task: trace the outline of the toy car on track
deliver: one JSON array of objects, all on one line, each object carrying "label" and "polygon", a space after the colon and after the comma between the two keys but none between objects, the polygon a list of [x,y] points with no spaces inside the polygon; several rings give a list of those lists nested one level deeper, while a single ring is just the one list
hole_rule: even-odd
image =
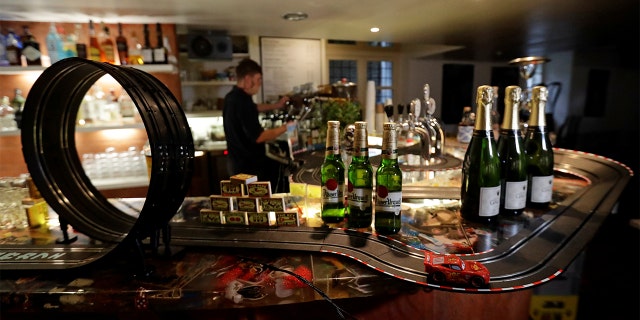
[{"label": "toy car on track", "polygon": [[429,275],[430,280],[437,284],[451,283],[455,283],[467,285],[477,288],[487,286],[490,280],[488,269],[480,263],[475,261],[465,261],[456,255],[450,254],[440,254],[429,251],[425,251],[425,258],[424,260],[425,270]]}]

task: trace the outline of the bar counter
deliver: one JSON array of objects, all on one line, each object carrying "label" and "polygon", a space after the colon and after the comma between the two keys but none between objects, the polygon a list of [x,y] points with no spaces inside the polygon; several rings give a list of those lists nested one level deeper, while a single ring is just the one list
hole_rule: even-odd
[{"label": "bar counter", "polygon": [[[427,319],[469,316],[478,319],[510,319],[527,317],[531,289],[558,277],[585,247],[614,206],[633,172],[623,164],[597,155],[556,148],[553,204],[547,212],[528,209],[522,217],[501,220],[497,230],[459,221],[459,183],[456,179],[459,168],[437,171],[409,182],[403,188],[403,228],[399,234],[387,237],[375,234],[372,229],[350,230],[341,225],[324,226],[318,221],[317,200],[307,193],[303,196],[287,194],[287,201],[301,207],[301,227],[257,227],[202,224],[198,212],[208,204],[208,198],[187,198],[170,223],[171,237],[148,239],[137,247],[129,242],[100,241],[69,227],[70,236],[78,239],[70,244],[56,243],[65,238],[53,212],[47,228],[0,231],[0,271],[0,300],[3,318],[53,312],[69,315],[90,312],[107,313],[118,316],[161,314],[179,310],[221,319],[232,315],[268,319],[296,309],[310,319],[339,314],[332,304],[322,300],[328,298],[354,316],[379,319],[400,315],[410,318],[420,313]],[[488,287],[476,288],[458,284],[431,283],[424,269],[424,250],[453,254],[483,263],[492,273]],[[317,178],[318,153],[310,152],[300,156],[304,163],[291,182],[313,185],[313,181],[295,181],[301,175]],[[146,199],[108,199],[127,218],[135,219]],[[452,220],[436,223],[419,214],[426,209],[448,214]],[[309,280],[308,285],[285,271],[293,272]]]}]

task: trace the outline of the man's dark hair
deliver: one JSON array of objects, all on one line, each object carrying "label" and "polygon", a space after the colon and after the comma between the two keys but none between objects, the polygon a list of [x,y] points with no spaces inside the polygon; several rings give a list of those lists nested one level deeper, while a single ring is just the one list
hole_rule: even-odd
[{"label": "man's dark hair", "polygon": [[241,60],[237,66],[236,69],[236,75],[238,79],[241,79],[248,75],[258,74],[262,74],[262,69],[260,65],[256,62],[255,61],[248,58],[244,58],[246,59]]}]

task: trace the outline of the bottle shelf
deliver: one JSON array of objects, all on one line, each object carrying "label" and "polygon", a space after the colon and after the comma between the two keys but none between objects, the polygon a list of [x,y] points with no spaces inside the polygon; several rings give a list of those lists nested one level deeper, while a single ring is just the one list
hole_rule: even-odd
[{"label": "bottle shelf", "polygon": [[235,81],[225,80],[213,80],[211,81],[184,81],[182,82],[182,86],[229,86],[234,85],[237,83]]},{"label": "bottle shelf", "polygon": [[[42,72],[47,68],[43,66],[2,66],[0,69],[0,75],[16,75],[33,72]],[[134,65],[128,66],[150,73],[173,73],[177,72],[177,66],[170,64],[150,64],[146,65]]]},{"label": "bottle shelf", "polygon": [[[98,125],[76,126],[76,132],[92,132],[113,129],[144,129],[145,127],[143,123],[124,124],[116,123],[111,124]],[[17,129],[13,129],[11,130],[4,130],[0,131],[0,136],[20,136],[21,131]]]}]

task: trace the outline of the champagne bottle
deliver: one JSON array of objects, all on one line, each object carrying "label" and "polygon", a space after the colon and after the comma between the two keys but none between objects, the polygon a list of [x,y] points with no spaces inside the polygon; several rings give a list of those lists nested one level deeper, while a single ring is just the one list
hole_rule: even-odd
[{"label": "champagne bottle", "polygon": [[339,139],[340,121],[327,121],[326,149],[324,161],[321,167],[322,208],[321,211],[321,217],[324,223],[338,223],[343,221],[345,216],[344,193],[345,168],[341,158],[339,146],[340,144]]},{"label": "champagne bottle", "polygon": [[21,53],[26,59],[27,65],[41,66],[41,57],[40,44],[36,40],[35,36],[31,33],[29,27],[25,25],[23,26],[22,45],[22,49]]},{"label": "champagne bottle", "polygon": [[505,108],[504,115],[500,130],[497,146],[500,161],[501,171],[501,191],[500,214],[508,216],[513,216],[522,214],[526,205],[527,187],[527,182],[526,159],[524,149],[524,140],[520,130],[519,119],[518,115],[522,93],[521,87],[516,86],[508,86],[505,90],[505,99],[504,97]]},{"label": "champagne bottle", "polygon": [[483,223],[495,223],[500,210],[500,162],[497,152],[496,145],[491,127],[490,115],[492,106],[493,91],[492,86],[478,86],[476,101],[477,113],[473,133],[464,157],[462,171],[461,202],[461,214],[464,219],[471,221]]},{"label": "champagne bottle", "polygon": [[118,54],[119,60],[121,65],[127,65],[128,63],[128,45],[127,40],[123,33],[122,24],[118,22],[118,35],[116,38],[116,47]]},{"label": "champagne bottle", "polygon": [[348,186],[347,190],[348,208],[348,215],[347,224],[349,228],[362,228],[371,227],[373,215],[372,200],[373,178],[373,168],[369,161],[367,122],[361,121],[355,122],[353,158],[348,168]]},{"label": "champagne bottle", "polygon": [[547,88],[543,86],[537,86],[532,89],[531,112],[524,140],[528,177],[527,202],[527,207],[538,208],[548,208],[552,198],[554,155],[546,125],[545,110],[548,94]]},{"label": "champagne bottle", "polygon": [[153,48],[151,47],[150,40],[149,28],[148,24],[144,24],[144,30],[143,28],[144,36],[144,44],[141,50],[142,59],[144,64],[152,64],[153,62]]},{"label": "champagne bottle", "polygon": [[398,233],[401,228],[402,177],[402,173],[397,158],[398,154],[397,145],[397,132],[396,123],[392,122],[386,122],[383,126],[383,134],[381,163],[375,174],[376,179],[374,227],[377,233],[386,235]]},{"label": "champagne bottle", "polygon": [[164,45],[163,36],[161,25],[162,24],[158,23],[156,25],[156,36],[157,40],[156,42],[156,46],[153,50],[153,62],[156,64],[166,64],[167,62],[167,50]]}]

